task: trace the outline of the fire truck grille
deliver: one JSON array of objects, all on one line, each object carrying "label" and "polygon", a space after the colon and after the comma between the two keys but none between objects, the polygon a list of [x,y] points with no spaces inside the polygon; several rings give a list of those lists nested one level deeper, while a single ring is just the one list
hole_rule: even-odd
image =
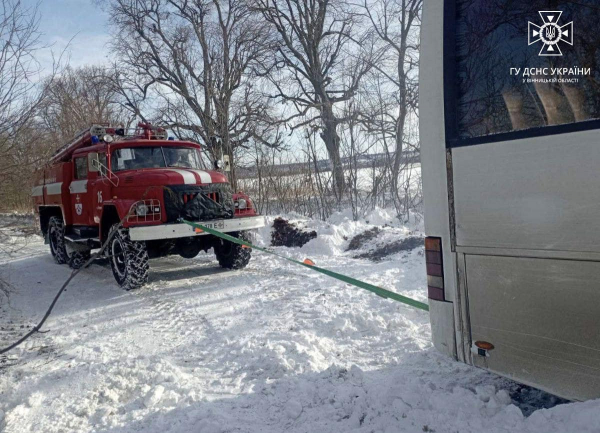
[{"label": "fire truck grille", "polygon": [[230,184],[212,184],[204,186],[192,186],[186,185],[170,186],[165,189],[164,195],[165,209],[167,218],[167,222],[173,222],[180,218],[183,218],[194,221],[201,221],[206,220],[232,218],[234,214],[234,206]]}]

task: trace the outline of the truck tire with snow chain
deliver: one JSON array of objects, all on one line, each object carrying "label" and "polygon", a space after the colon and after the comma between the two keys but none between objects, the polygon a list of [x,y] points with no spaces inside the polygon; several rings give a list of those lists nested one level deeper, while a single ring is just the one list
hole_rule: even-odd
[{"label": "truck tire with snow chain", "polygon": [[69,256],[66,249],[66,244],[64,236],[64,225],[62,219],[59,217],[54,216],[49,218],[48,227],[48,237],[51,253],[54,259],[57,264],[64,264],[69,262]]},{"label": "truck tire with snow chain", "polygon": [[[232,242],[217,238],[214,245],[214,250],[218,261],[221,267],[228,269],[241,269],[247,266],[251,257],[251,249]],[[233,232],[227,234],[245,241],[249,241],[249,236],[247,232]]]},{"label": "truck tire with snow chain", "polygon": [[112,236],[107,250],[113,274],[117,282],[123,289],[128,290],[135,289],[140,287],[147,283],[149,271],[149,258],[145,242],[137,242],[130,239],[128,230],[116,224],[111,228],[111,234],[116,231]]}]

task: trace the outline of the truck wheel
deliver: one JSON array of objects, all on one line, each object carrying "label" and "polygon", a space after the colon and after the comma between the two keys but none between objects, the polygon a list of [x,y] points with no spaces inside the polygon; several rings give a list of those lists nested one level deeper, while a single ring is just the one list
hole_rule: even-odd
[{"label": "truck wheel", "polygon": [[[221,267],[228,269],[241,269],[247,266],[251,257],[251,249],[243,247],[238,244],[218,238],[217,238],[214,245],[214,248],[217,259]],[[246,232],[232,232],[227,234],[229,235],[246,241],[250,239]]]},{"label": "truck wheel", "polygon": [[90,259],[91,255],[91,251],[73,251],[69,258],[69,266],[73,269],[79,269]]},{"label": "truck wheel", "polygon": [[64,225],[62,219],[58,217],[50,217],[48,225],[48,235],[51,253],[54,259],[57,264],[63,264],[68,263],[69,257],[66,249],[66,245],[64,237]]},{"label": "truck wheel", "polygon": [[116,231],[110,241],[107,252],[109,256],[113,274],[118,284],[126,290],[136,289],[147,283],[149,270],[149,258],[145,242],[137,242],[131,240],[127,229],[121,228],[116,224],[111,229],[111,233]]}]

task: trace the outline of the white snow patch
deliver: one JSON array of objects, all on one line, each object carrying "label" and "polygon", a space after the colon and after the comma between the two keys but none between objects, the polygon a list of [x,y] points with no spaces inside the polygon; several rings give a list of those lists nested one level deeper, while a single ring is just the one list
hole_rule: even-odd
[{"label": "white snow patch", "polygon": [[144,404],[146,408],[151,408],[157,405],[160,401],[165,391],[164,387],[160,385],[157,385],[149,391],[144,399]]}]

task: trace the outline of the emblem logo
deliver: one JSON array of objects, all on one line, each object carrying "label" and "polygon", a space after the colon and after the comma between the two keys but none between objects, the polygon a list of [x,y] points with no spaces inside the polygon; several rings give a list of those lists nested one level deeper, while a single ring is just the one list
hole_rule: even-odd
[{"label": "emblem logo", "polygon": [[538,11],[544,24],[540,26],[528,21],[528,45],[532,45],[540,41],[543,43],[539,56],[563,56],[558,43],[563,42],[573,46],[573,21],[561,27],[558,23],[563,11]]},{"label": "emblem logo", "polygon": [[81,203],[76,203],[75,206],[75,208],[77,215],[81,215],[82,214],[82,210],[83,206]]}]

